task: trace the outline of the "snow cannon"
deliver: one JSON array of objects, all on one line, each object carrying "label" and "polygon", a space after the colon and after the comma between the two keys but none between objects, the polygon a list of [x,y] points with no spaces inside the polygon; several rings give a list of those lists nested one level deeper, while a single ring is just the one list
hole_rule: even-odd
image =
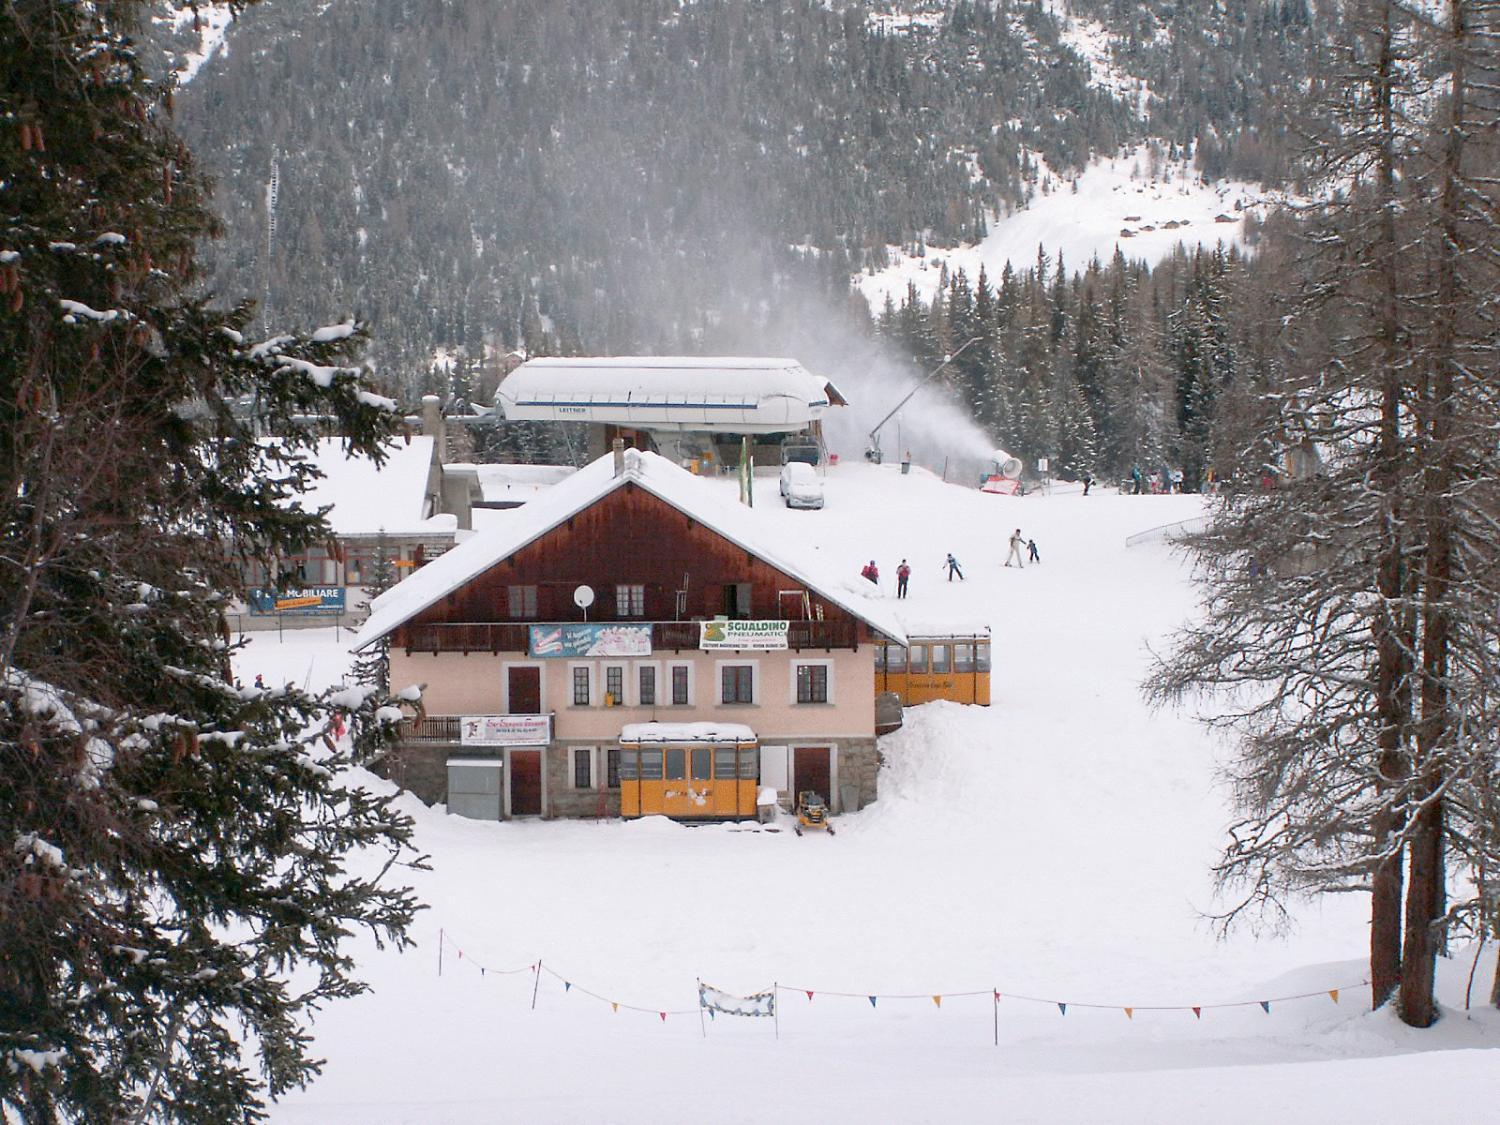
[{"label": "snow cannon", "polygon": [[1024,466],[1020,459],[1002,450],[996,449],[991,456],[986,473],[980,485],[981,491],[994,494],[1017,495],[1021,486],[1019,480]]}]

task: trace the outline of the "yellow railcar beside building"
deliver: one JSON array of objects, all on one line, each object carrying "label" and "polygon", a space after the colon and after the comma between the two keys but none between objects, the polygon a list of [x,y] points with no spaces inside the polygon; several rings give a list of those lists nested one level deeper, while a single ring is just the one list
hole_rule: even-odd
[{"label": "yellow railcar beside building", "polygon": [[905,707],[940,700],[986,706],[990,704],[991,639],[989,628],[981,630],[910,634],[908,647],[886,642],[875,645],[875,691],[896,693]]}]

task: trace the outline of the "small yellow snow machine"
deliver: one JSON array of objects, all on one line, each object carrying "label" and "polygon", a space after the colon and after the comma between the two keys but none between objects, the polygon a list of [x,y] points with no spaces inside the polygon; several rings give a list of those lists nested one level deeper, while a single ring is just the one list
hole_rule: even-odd
[{"label": "small yellow snow machine", "polygon": [[804,829],[826,830],[831,837],[836,834],[831,822],[827,806],[821,796],[816,791],[803,791],[798,794],[797,813],[797,822],[794,829],[798,836],[803,835]]}]

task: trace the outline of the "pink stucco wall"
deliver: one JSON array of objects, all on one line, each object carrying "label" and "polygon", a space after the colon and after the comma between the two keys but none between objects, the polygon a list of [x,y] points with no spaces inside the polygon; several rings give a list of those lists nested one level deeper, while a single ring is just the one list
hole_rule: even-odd
[{"label": "pink stucco wall", "polygon": [[[858,650],[783,652],[661,652],[646,660],[532,660],[521,654],[391,652],[391,684],[396,690],[414,683],[425,684],[424,703],[428,716],[506,713],[506,665],[531,665],[542,669],[542,711],[555,713],[555,739],[615,739],[623,724],[650,721],[709,721],[741,723],[752,727],[763,742],[770,739],[819,736],[874,737],[874,647],[866,644]],[[753,704],[721,704],[718,700],[722,664],[751,665],[756,669]],[[795,704],[794,665],[827,663],[830,703]],[[689,665],[692,699],[690,706],[671,706],[671,665]],[[638,667],[644,663],[656,666],[657,706],[638,706]],[[624,668],[624,703],[605,707],[607,665]],[[590,706],[573,706],[573,668],[587,668],[591,675]]]}]

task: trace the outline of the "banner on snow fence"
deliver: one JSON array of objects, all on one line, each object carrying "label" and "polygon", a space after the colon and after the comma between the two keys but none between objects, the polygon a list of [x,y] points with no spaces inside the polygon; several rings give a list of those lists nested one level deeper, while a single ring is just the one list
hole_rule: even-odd
[{"label": "banner on snow fence", "polygon": [[711,1012],[744,1017],[775,1017],[775,991],[760,992],[747,997],[734,996],[700,982],[699,991],[700,1005]]}]

